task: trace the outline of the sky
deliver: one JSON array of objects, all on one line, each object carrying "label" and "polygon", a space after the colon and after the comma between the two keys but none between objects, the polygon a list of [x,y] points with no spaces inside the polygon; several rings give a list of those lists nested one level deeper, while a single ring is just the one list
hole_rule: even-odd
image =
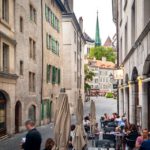
[{"label": "sky", "polygon": [[81,16],[83,17],[84,25],[84,30],[91,38],[95,39],[95,34],[97,11],[99,12],[99,17],[100,33],[102,42],[103,44],[109,35],[112,38],[115,33],[116,29],[115,30],[115,25],[112,20],[112,0],[74,0],[74,11],[76,15],[77,19],[78,18]]}]

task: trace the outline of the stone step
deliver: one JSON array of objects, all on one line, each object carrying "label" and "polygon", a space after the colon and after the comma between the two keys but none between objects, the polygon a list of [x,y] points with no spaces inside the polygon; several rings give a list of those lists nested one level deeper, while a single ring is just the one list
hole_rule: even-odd
[{"label": "stone step", "polygon": [[[107,148],[101,148],[89,147],[88,150],[107,150]],[[116,150],[113,148],[109,148],[109,150]]]},{"label": "stone step", "polygon": [[0,137],[0,141],[7,139],[9,136],[7,135],[2,136]]}]

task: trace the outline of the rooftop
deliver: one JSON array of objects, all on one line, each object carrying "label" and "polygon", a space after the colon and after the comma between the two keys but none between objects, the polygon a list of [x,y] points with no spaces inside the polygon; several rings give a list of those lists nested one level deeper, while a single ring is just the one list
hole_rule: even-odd
[{"label": "rooftop", "polygon": [[106,69],[114,69],[116,67],[115,63],[109,61],[103,60],[89,60],[89,65],[95,67]]}]

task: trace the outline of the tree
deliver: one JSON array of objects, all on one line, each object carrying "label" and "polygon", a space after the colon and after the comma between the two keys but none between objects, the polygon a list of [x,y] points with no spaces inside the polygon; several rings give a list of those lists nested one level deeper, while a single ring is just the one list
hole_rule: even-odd
[{"label": "tree", "polygon": [[85,85],[84,83],[85,92],[89,91],[91,88],[91,87],[88,83],[88,82],[93,80],[93,77],[96,75],[91,71],[90,71],[87,65],[84,65],[84,69],[85,79],[84,77]]},{"label": "tree", "polygon": [[94,59],[92,58],[96,58],[96,60],[100,60],[103,58],[101,57],[106,57],[107,60],[113,62],[114,64],[117,57],[115,53],[114,52],[113,48],[109,47],[100,46],[98,47],[94,47],[90,49],[90,51],[89,58]]}]

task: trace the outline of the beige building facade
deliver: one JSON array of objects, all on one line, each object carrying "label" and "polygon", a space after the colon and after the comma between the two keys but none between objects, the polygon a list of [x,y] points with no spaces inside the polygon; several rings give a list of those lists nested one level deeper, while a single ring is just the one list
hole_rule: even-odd
[{"label": "beige building facade", "polygon": [[82,32],[83,28],[83,20],[81,17],[78,22],[75,15],[73,11],[73,0],[68,0],[66,1],[65,2],[65,8],[66,6],[68,12],[63,14],[63,60],[63,86],[66,90],[67,95],[68,94],[70,106],[71,113],[74,114],[75,112],[77,101],[77,100],[79,96],[79,93],[80,91],[84,99],[84,54],[84,50],[85,40]]},{"label": "beige building facade", "polygon": [[[113,8],[114,20],[116,23],[118,30],[119,57],[119,64],[123,70],[124,74],[123,80],[120,80],[119,93],[119,106],[120,114],[126,113],[130,123],[134,123],[142,127],[142,128],[146,128],[150,129],[150,97],[149,93],[150,89],[150,80],[149,76],[150,60],[149,62],[150,54],[150,41],[149,43],[150,35],[149,31],[150,27],[150,0],[139,1],[141,0],[123,0],[121,1],[117,0],[113,0]],[[117,11],[115,11],[118,10],[118,14]]]},{"label": "beige building facade", "polygon": [[55,104],[58,96],[60,92],[60,90],[62,83],[62,74],[63,70],[62,65],[62,54],[63,50],[62,39],[62,12],[66,10],[65,9],[64,6],[62,2],[58,0],[44,0],[42,5],[43,11],[46,14],[43,14],[43,64],[43,77],[42,98],[42,122],[43,124],[47,123],[51,120],[53,120],[53,113],[55,108]]}]

